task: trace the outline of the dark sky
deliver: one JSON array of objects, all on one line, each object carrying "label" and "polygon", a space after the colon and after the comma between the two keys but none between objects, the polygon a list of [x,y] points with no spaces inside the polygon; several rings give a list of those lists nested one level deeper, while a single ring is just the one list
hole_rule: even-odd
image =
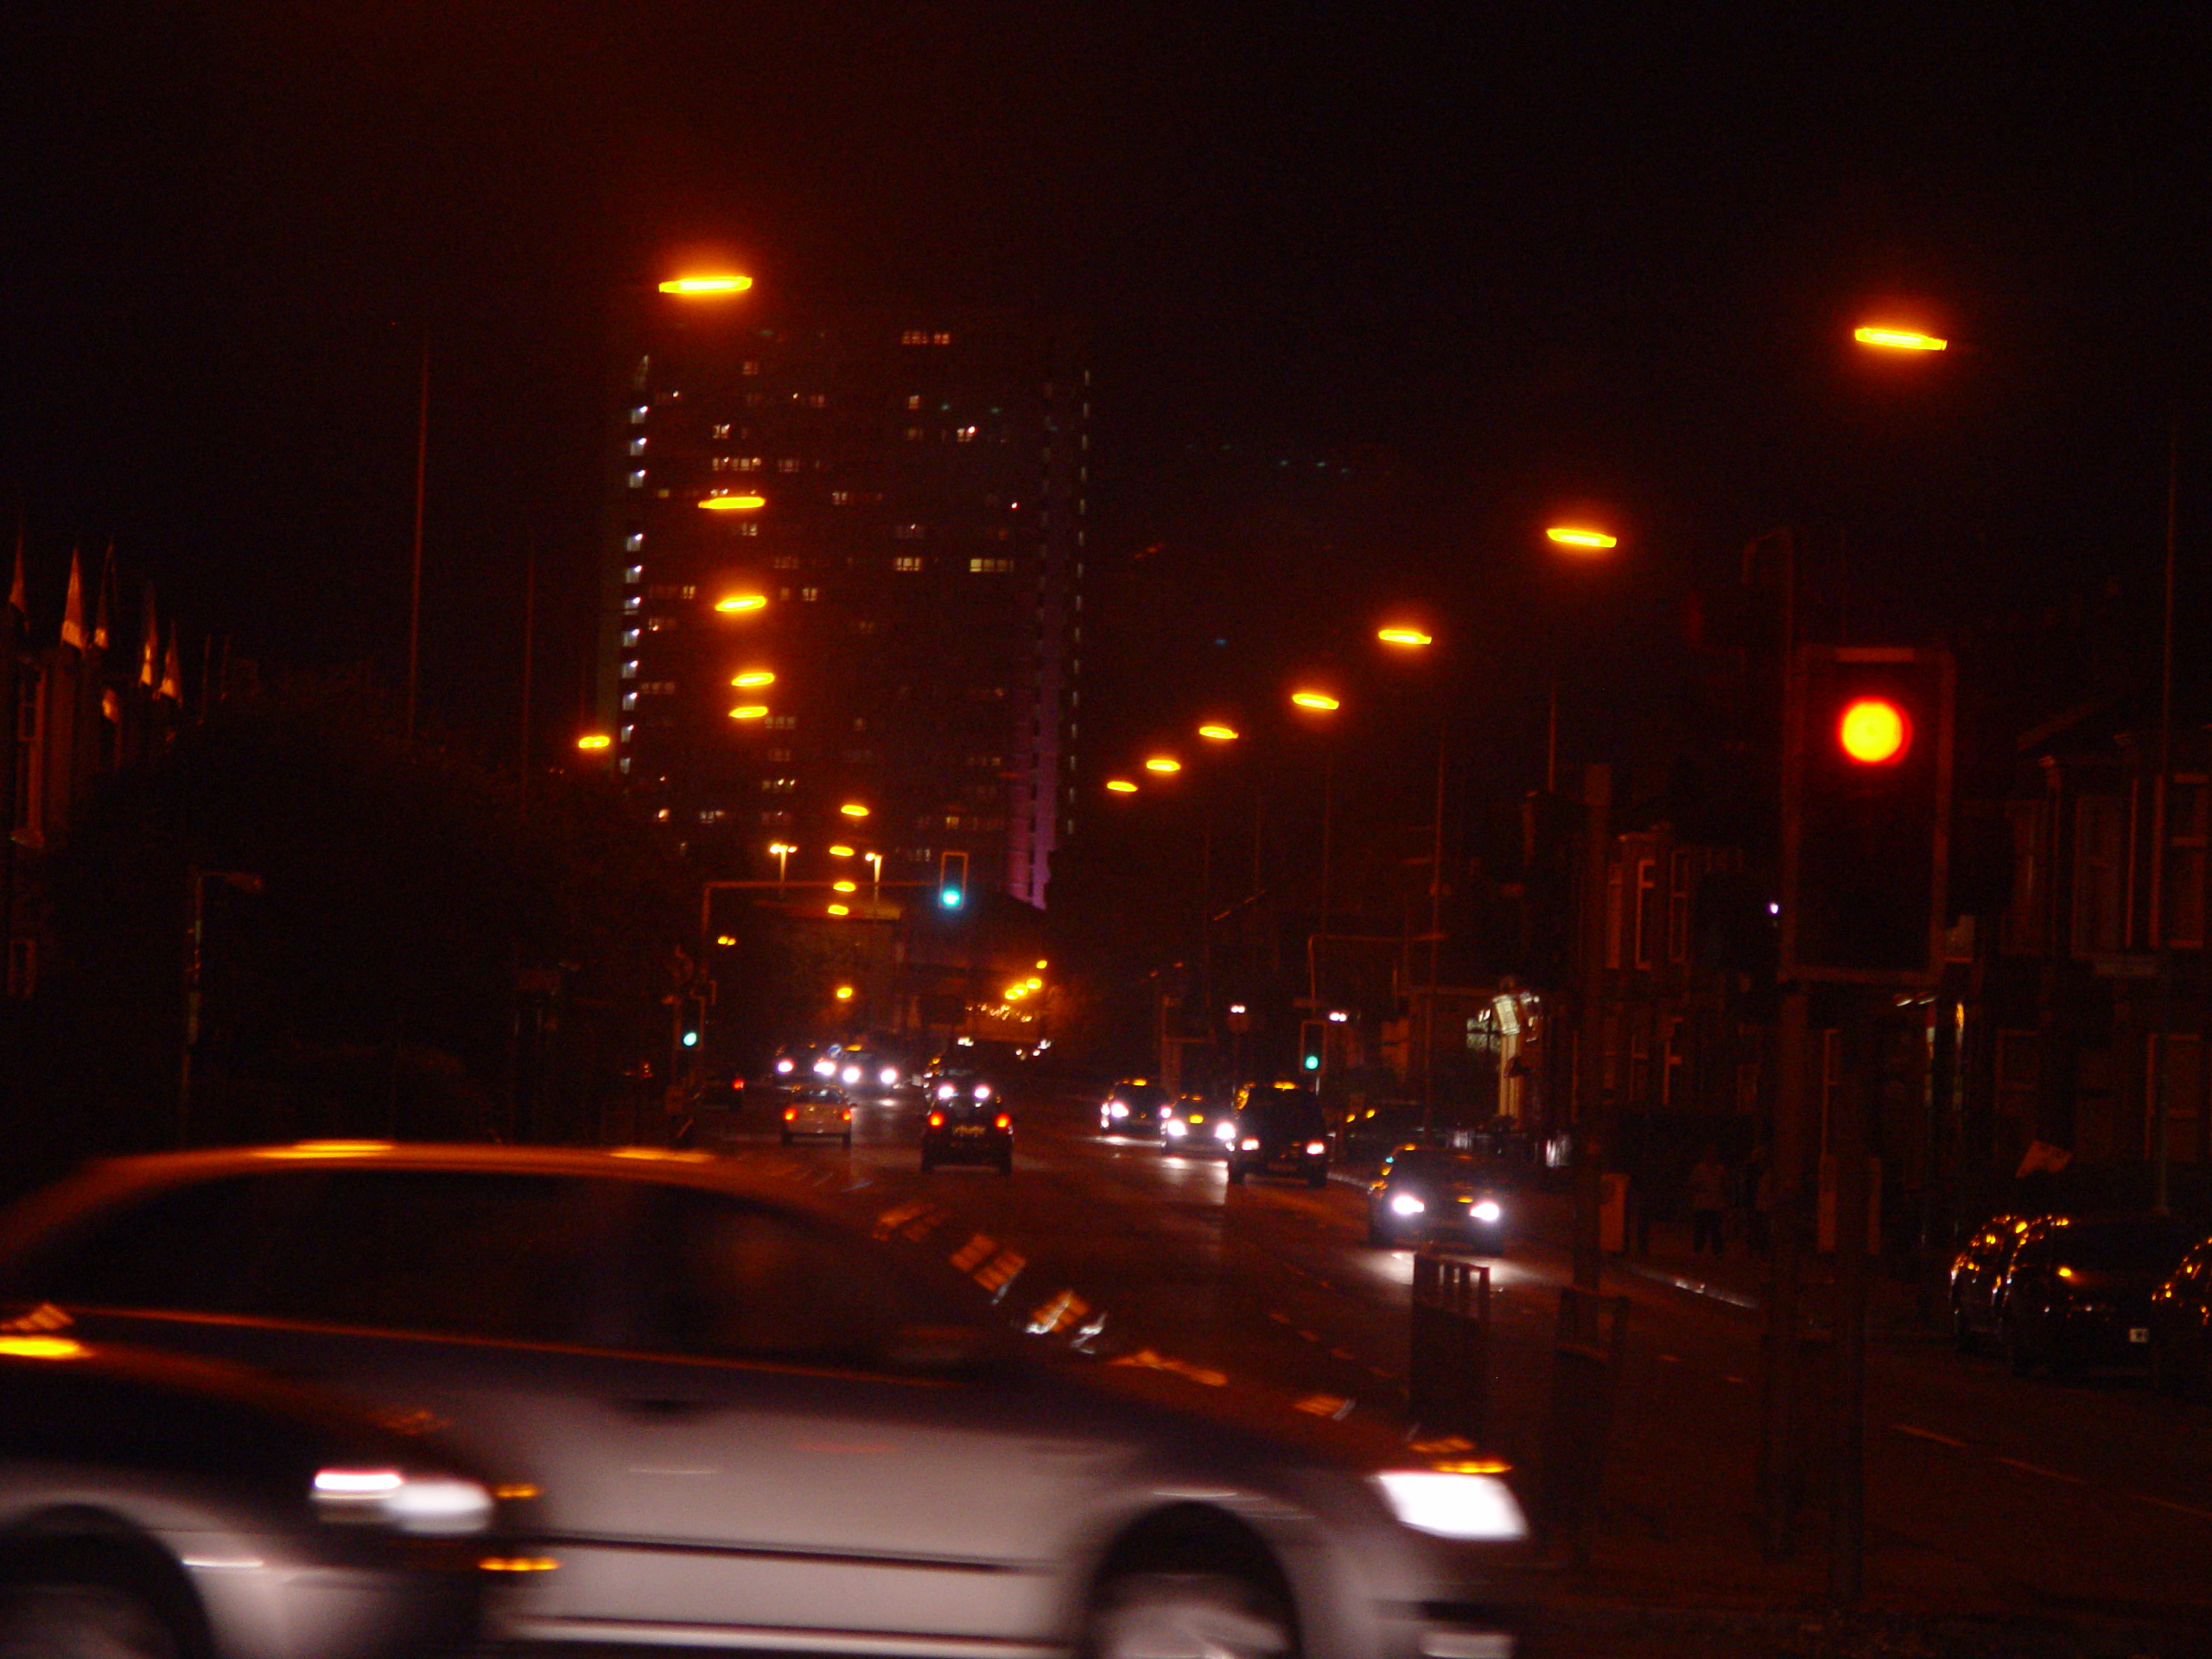
[{"label": "dark sky", "polygon": [[[1097,372],[1098,658],[1146,664],[1142,677],[1101,667],[1099,721],[1137,734],[1187,695],[1171,668],[1216,638],[1249,676],[1327,648],[1332,625],[1408,594],[1506,664],[1532,635],[1497,619],[1561,601],[1530,537],[1560,502],[1595,505],[1625,529],[1609,626],[1722,569],[1743,537],[1786,518],[1840,528],[1860,627],[1943,630],[2155,571],[2170,416],[2183,413],[2185,540],[2206,438],[2208,31],[2198,7],[1843,7],[1810,22],[1775,6],[485,3],[480,0],[276,4],[18,0],[1,19],[0,483],[47,575],[73,538],[118,550],[172,603],[271,663],[401,662],[418,349],[427,331],[433,380],[425,696],[440,721],[510,744],[524,560],[542,562],[545,732],[568,729],[588,637],[604,325],[612,296],[698,245],[729,248],[766,287],[1045,306],[1086,321]],[[1879,296],[1917,304],[1965,349],[1908,370],[1853,359],[1844,333]]]}]

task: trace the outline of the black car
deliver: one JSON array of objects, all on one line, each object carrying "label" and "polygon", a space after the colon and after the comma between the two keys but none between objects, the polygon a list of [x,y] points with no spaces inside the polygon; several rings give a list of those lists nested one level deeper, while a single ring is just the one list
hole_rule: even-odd
[{"label": "black car", "polygon": [[1013,1173],[1013,1120],[995,1085],[988,1079],[967,1071],[945,1071],[939,1072],[927,1090],[927,1114],[920,1146],[920,1165],[925,1173],[944,1163],[988,1164],[1007,1176]]},{"label": "black car", "polygon": [[1409,1145],[1395,1150],[1384,1161],[1369,1192],[1369,1241],[1384,1247],[1436,1238],[1481,1254],[1501,1254],[1520,1217],[1523,1186],[1518,1172],[1511,1166],[1473,1154]]},{"label": "black car", "polygon": [[1990,1219],[1969,1238],[1955,1255],[1949,1274],[1950,1313],[1955,1340],[1961,1351],[1971,1351],[1984,1338],[1996,1337],[2002,1291],[2014,1254],[2031,1227],[2031,1217],[2005,1214]]},{"label": "black car", "polygon": [[[53,1305],[79,1335],[343,1381],[348,1392],[396,1420],[442,1419],[481,1466],[540,1490],[506,1564],[558,1568],[505,1573],[489,1633],[513,1643],[591,1644],[591,1651],[864,1653],[885,1659],[1000,1656],[1326,1655],[1332,1659],[1505,1659],[1513,1650],[1511,1603],[1525,1586],[1527,1529],[1506,1471],[1455,1442],[1414,1446],[1380,1423],[1328,1420],[1243,1384],[1094,1356],[1062,1293],[1040,1309],[1014,1253],[906,1197],[842,1192],[695,1152],[332,1144],[183,1154],[97,1166],[0,1217],[0,1295]],[[385,1484],[357,1479],[331,1488],[372,1516]],[[303,1515],[296,1485],[325,1464],[275,1483]]]},{"label": "black car", "polygon": [[1235,1109],[1199,1093],[1179,1094],[1165,1103],[1158,1122],[1161,1145],[1167,1151],[1197,1155],[1228,1153],[1236,1134]]},{"label": "black car", "polygon": [[2173,1272],[2153,1293],[2151,1309],[2150,1359],[2154,1383],[2163,1391],[2181,1394],[2200,1394],[2212,1373],[2212,1238],[2194,1244]]},{"label": "black car", "polygon": [[1149,1139],[1159,1136],[1162,1114],[1171,1097],[1163,1086],[1140,1077],[1118,1080],[1108,1091],[1100,1106],[1100,1133],[1109,1136],[1141,1136]]},{"label": "black car", "polygon": [[1328,1128],[1318,1099],[1308,1089],[1293,1083],[1249,1086],[1239,1092],[1234,1138],[1229,1145],[1227,1178],[1231,1184],[1242,1183],[1249,1174],[1272,1173],[1298,1176],[1313,1189],[1325,1186],[1330,1161]]},{"label": "black car", "polygon": [[2047,1217],[2031,1223],[2014,1255],[2001,1294],[1997,1331],[2008,1363],[2016,1374],[2025,1374],[2039,1363],[2063,1376],[2091,1365],[2148,1365],[2152,1293],[2171,1274],[2188,1248],[2189,1238],[2171,1219],[2147,1214],[2085,1217]]},{"label": "black car", "polygon": [[324,1396],[226,1366],[91,1344],[51,1307],[0,1327],[0,1653],[145,1659],[190,1655],[213,1659],[358,1659],[461,1648],[476,1638],[487,1562],[516,1563],[491,1534],[496,1503],[487,1484],[433,1442],[381,1427]]}]

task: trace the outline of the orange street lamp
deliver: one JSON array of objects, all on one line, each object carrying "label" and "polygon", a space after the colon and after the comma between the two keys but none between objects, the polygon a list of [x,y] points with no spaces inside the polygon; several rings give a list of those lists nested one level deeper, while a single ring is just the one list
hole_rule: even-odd
[{"label": "orange street lamp", "polygon": [[848,1001],[853,999],[855,993],[854,987],[849,984],[842,984],[836,987],[835,994],[836,999],[841,1001]]},{"label": "orange street lamp", "polygon": [[761,719],[766,716],[770,711],[766,705],[749,704],[734,707],[728,710],[728,718],[738,721],[750,721]]},{"label": "orange street lamp", "polygon": [[849,880],[841,880],[833,883],[833,890],[840,893],[851,893],[857,892],[857,883]]},{"label": "orange street lamp", "polygon": [[850,845],[836,844],[827,848],[830,856],[839,858],[849,858],[855,855],[855,850]]},{"label": "orange street lamp", "polygon": [[715,512],[745,512],[756,511],[766,505],[765,496],[749,493],[714,493],[702,498],[699,503],[700,509]]},{"label": "orange street lamp", "polygon": [[1867,766],[1893,764],[1902,759],[1910,744],[1910,728],[1904,712],[1897,704],[1885,698],[1864,698],[1853,702],[1845,710],[1836,728],[1839,745],[1852,760]]},{"label": "orange street lamp", "polygon": [[1300,690],[1291,694],[1290,702],[1299,708],[1319,712],[1335,712],[1342,707],[1339,700],[1325,693],[1314,690]]},{"label": "orange street lamp", "polygon": [[1862,326],[1853,330],[1853,339],[1860,344],[1885,349],[1918,352],[1941,352],[1948,349],[1948,340],[1914,330],[1880,326]]},{"label": "orange street lamp", "polygon": [[1179,761],[1171,757],[1157,756],[1147,760],[1144,763],[1145,769],[1156,773],[1169,774],[1179,772],[1182,768]]},{"label": "orange street lamp", "polygon": [[708,296],[734,295],[750,290],[753,281],[749,276],[728,273],[688,276],[663,282],[658,285],[659,292],[683,296]]},{"label": "orange street lamp", "polygon": [[857,820],[868,817],[870,814],[870,809],[864,804],[855,803],[847,803],[840,806],[840,812],[845,817]]},{"label": "orange street lamp", "polygon": [[834,917],[845,917],[850,914],[849,907],[841,903],[832,903],[827,906],[826,914]]},{"label": "orange street lamp", "polygon": [[729,683],[734,688],[744,689],[766,686],[774,683],[776,677],[773,672],[766,671],[749,671],[737,674]]},{"label": "orange street lamp", "polygon": [[1378,630],[1376,637],[1381,642],[1401,647],[1414,648],[1427,647],[1433,643],[1433,636],[1417,629],[1402,626],[1387,626]]},{"label": "orange street lamp", "polygon": [[779,859],[779,873],[778,882],[779,893],[784,885],[789,856],[799,849],[796,845],[778,842],[768,844],[767,850]]},{"label": "orange street lamp", "polygon": [[1125,795],[1138,793],[1138,786],[1135,783],[1122,779],[1108,779],[1104,787],[1110,792]]},{"label": "orange street lamp", "polygon": [[1209,723],[1199,726],[1198,734],[1211,741],[1224,742],[1237,741],[1241,735],[1236,729],[1224,724]]},{"label": "orange street lamp", "polygon": [[578,750],[588,753],[603,751],[611,747],[613,740],[606,734],[588,734],[577,738],[575,745]]},{"label": "orange street lamp", "polygon": [[759,594],[742,594],[728,596],[717,601],[715,607],[717,612],[727,614],[751,613],[765,608],[767,602],[766,596]]},{"label": "orange street lamp", "polygon": [[1557,526],[1546,529],[1546,536],[1554,543],[1577,550],[1592,551],[1610,550],[1618,546],[1618,538],[1603,531],[1584,527]]}]

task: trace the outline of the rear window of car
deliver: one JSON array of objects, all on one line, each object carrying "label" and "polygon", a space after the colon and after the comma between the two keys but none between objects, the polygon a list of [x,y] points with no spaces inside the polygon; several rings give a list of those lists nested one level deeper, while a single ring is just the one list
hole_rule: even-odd
[{"label": "rear window of car", "polygon": [[174,1186],[126,1200],[72,1227],[34,1249],[24,1268],[11,1276],[9,1293],[72,1306],[133,1311],[241,1313],[251,1269],[275,1246],[277,1224],[271,1212],[280,1196],[264,1178],[242,1175]]},{"label": "rear window of car", "polygon": [[2092,1271],[2143,1269],[2166,1271],[2186,1249],[2186,1240],[2169,1227],[2152,1222],[2070,1226],[2053,1232],[2050,1259],[2061,1265]]}]

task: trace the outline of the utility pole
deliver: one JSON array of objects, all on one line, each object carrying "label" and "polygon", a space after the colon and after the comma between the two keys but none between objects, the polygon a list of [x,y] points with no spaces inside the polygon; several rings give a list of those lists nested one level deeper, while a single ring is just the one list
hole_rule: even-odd
[{"label": "utility pole", "polygon": [[1609,766],[1594,762],[1585,771],[1580,929],[1580,1001],[1575,1071],[1575,1209],[1573,1249],[1575,1287],[1595,1293],[1600,1287],[1602,1247],[1600,1224],[1605,1151],[1600,1133],[1605,1104],[1603,1065],[1604,998],[1607,926],[1606,876],[1611,836],[1611,778]]}]

